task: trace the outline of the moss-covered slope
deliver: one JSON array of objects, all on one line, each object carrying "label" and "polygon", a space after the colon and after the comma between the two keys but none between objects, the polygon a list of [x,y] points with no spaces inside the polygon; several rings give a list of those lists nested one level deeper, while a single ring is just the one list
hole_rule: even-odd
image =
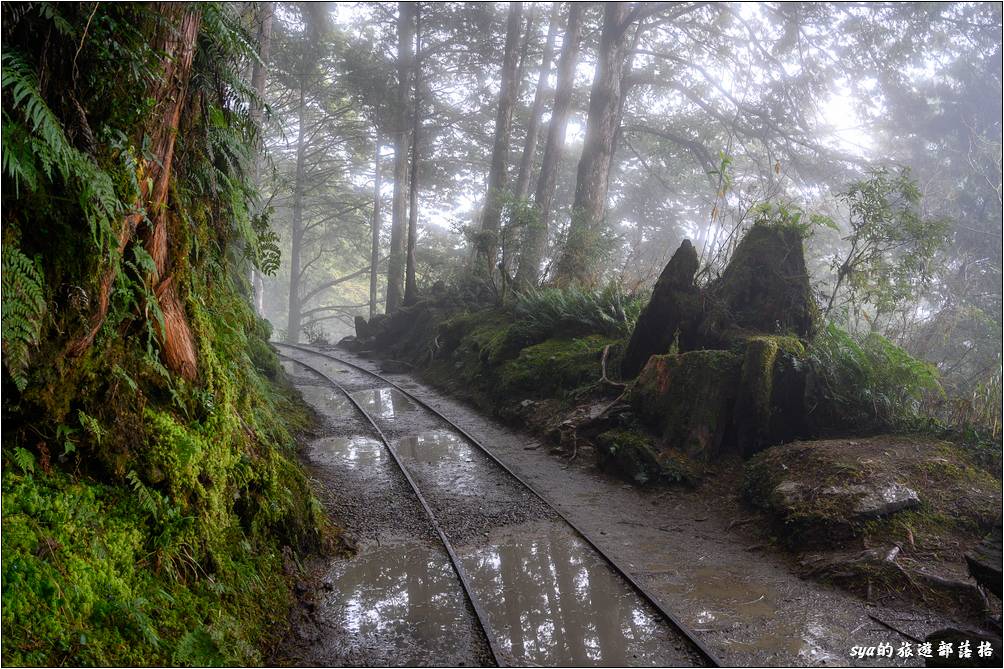
[{"label": "moss-covered slope", "polygon": [[272,638],[283,632],[297,555],[323,541],[322,516],[294,456],[293,432],[309,418],[281,385],[278,362],[268,344],[269,326],[255,317],[245,292],[248,268],[270,265],[266,221],[253,215],[257,201],[249,176],[256,143],[242,71],[253,60],[252,41],[235,5],[88,5],[4,5],[3,159],[3,433],[2,530],[3,663],[9,665],[260,664]]}]

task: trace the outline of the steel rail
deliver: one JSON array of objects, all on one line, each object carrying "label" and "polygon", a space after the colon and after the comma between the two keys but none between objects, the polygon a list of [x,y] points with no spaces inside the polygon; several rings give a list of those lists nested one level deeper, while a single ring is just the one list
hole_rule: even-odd
[{"label": "steel rail", "polygon": [[666,609],[648,589],[634,578],[617,560],[605,552],[589,534],[574,522],[554,503],[500,459],[471,434],[433,407],[396,383],[369,369],[337,357],[327,352],[295,344],[277,343],[276,344],[320,356],[370,375],[389,385],[448,424],[477,447],[494,462],[542,501],[562,519],[590,546],[605,560],[673,627],[685,637],[711,666],[718,667],[722,666],[716,655],[670,611]]},{"label": "steel rail", "polygon": [[405,465],[394,451],[388,439],[376,422],[357,400],[350,394],[346,388],[322,371],[311,365],[294,357],[279,353],[280,356],[302,366],[320,376],[340,391],[368,421],[377,434],[411,487],[440,538],[448,554],[452,566],[460,581],[465,595],[472,607],[488,643],[493,658],[499,667],[508,666],[487,615],[474,593],[467,575],[454,548],[438,522],[431,508]]}]

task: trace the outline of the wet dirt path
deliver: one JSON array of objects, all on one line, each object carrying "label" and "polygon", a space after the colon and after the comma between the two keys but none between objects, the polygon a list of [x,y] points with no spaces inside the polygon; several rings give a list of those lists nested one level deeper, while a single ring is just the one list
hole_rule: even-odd
[{"label": "wet dirt path", "polygon": [[[688,640],[672,627],[592,548],[543,502],[440,419],[379,380],[317,355],[283,348],[283,354],[302,361],[342,385],[379,426],[423,494],[459,556],[475,596],[485,611],[505,662],[520,666],[691,666],[704,663]],[[342,566],[334,566],[328,579],[330,595],[318,603],[318,618],[342,622],[357,653],[366,643],[395,644],[392,635],[358,635],[361,617],[356,610],[365,607],[358,592],[385,591],[383,569],[395,574],[411,545],[399,551],[368,548]],[[316,439],[307,454],[314,466],[361,471],[392,463],[389,454],[380,455],[371,439],[356,433]],[[371,604],[368,618],[371,628],[402,626],[401,616],[409,615],[423,593],[395,593],[400,608],[378,601]],[[443,600],[450,611],[461,611],[445,592],[453,580],[439,570],[439,578],[425,578],[444,587],[429,594],[439,598],[422,603],[427,612],[437,610]],[[346,407],[330,397],[318,403],[309,390],[303,395],[320,413],[344,416]],[[347,640],[337,633],[333,639],[313,641],[345,656],[348,663],[373,663],[374,659],[336,650]],[[306,368],[285,360],[298,386],[305,390]],[[376,487],[369,494],[400,498],[397,490]],[[311,660],[311,639],[306,639],[302,660]],[[429,659],[444,650],[434,644],[427,649]],[[388,658],[391,664],[416,663],[405,658]],[[455,664],[450,655],[442,655],[441,663]],[[438,640],[454,644],[452,634]],[[424,641],[418,633],[409,641]]]},{"label": "wet dirt path", "polygon": [[[515,431],[406,375],[382,373],[373,362],[336,348],[330,353],[388,377],[468,431],[530,483],[546,494],[571,520],[595,537],[601,548],[625,566],[716,653],[723,664],[735,666],[843,666],[856,663],[850,656],[851,647],[888,643],[897,649],[906,639],[870,618],[876,616],[919,638],[951,621],[922,612],[898,610],[872,605],[827,585],[799,578],[783,557],[740,522],[748,515],[738,503],[736,481],[712,481],[696,490],[647,490],[629,486],[600,473],[582,459],[570,463],[552,455],[530,435]],[[857,660],[858,664],[921,666],[915,658],[885,660]]]}]

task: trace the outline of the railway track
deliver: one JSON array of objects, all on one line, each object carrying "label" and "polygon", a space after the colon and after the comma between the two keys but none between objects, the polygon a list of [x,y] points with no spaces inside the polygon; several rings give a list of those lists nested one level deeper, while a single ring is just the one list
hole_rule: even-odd
[{"label": "railway track", "polygon": [[502,475],[511,479],[514,485],[525,490],[542,504],[600,558],[654,613],[674,636],[681,640],[694,666],[721,666],[717,658],[673,613],[668,610],[614,558],[605,552],[590,535],[572,521],[540,491],[526,481],[499,459],[475,437],[424,401],[397,383],[371,370],[327,352],[300,345],[278,344],[281,356],[298,364],[324,379],[345,396],[366,419],[414,492],[441,541],[487,641],[494,660],[500,667],[522,663],[503,647],[502,638],[496,629],[464,563],[449,535],[412,472],[393,446],[391,439],[376,418],[346,386],[319,365],[304,359],[304,354],[317,357],[376,380],[380,385],[394,390],[477,449]]}]

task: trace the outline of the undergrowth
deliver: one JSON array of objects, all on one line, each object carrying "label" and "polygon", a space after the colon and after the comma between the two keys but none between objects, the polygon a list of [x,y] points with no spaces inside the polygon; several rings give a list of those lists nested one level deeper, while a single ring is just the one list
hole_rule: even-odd
[{"label": "undergrowth", "polygon": [[[160,79],[162,55],[153,46],[171,7],[139,4],[21,3],[3,6],[3,251],[2,662],[6,665],[207,665],[263,663],[271,643],[284,632],[298,556],[321,545],[327,535],[319,506],[293,456],[293,430],[305,427],[310,418],[283,385],[276,354],[268,345],[269,326],[253,314],[245,278],[251,265],[266,273],[275,267],[277,248],[249,176],[259,131],[249,113],[254,95],[242,78],[254,58],[253,39],[238,6],[214,3],[193,5],[201,25],[176,144],[167,201],[169,264],[164,268],[194,338],[197,373],[187,379],[164,362],[165,315],[152,278],[157,270],[142,241],[156,212],[144,212],[145,169],[154,161],[148,129],[158,123],[147,92]],[[66,353],[95,320],[101,314],[95,338],[77,355]],[[135,236],[120,248],[118,233],[130,212],[139,214]],[[100,309],[103,277],[110,277],[106,309]]]}]

